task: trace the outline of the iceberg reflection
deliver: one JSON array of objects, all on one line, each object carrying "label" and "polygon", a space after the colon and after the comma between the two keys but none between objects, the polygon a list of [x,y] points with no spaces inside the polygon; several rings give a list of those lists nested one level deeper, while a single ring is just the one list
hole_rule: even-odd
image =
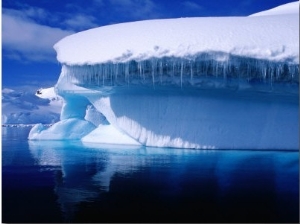
[{"label": "iceberg reflection", "polygon": [[[241,203],[252,204],[265,202],[266,209],[273,213],[277,212],[279,216],[285,212],[283,206],[277,203],[285,201],[281,198],[298,195],[299,181],[299,159],[296,152],[266,151],[233,151],[176,149],[166,148],[152,148],[135,146],[129,147],[83,143],[79,141],[29,141],[30,152],[41,168],[45,166],[62,167],[56,171],[55,180],[55,189],[61,209],[70,222],[83,203],[107,203],[108,198],[114,195],[122,201],[127,193],[127,197],[135,196],[130,200],[139,200],[147,204],[147,200],[153,201],[176,201],[173,203],[180,203],[188,198],[198,203],[206,203],[206,209],[217,209],[229,215],[234,215],[232,208],[228,204],[239,208]],[[112,200],[107,206],[115,206],[117,202]],[[244,213],[243,208],[238,212]]]}]

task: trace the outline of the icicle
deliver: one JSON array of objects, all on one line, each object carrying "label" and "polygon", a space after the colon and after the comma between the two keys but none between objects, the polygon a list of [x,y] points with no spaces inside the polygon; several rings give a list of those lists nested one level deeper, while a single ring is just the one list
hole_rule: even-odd
[{"label": "icicle", "polygon": [[97,65],[95,66],[96,68],[96,72],[95,70],[96,74],[96,78],[95,83],[96,81],[96,86],[99,86],[99,66],[101,65]]},{"label": "icicle", "polygon": [[264,67],[262,67],[263,73],[263,79],[266,80],[267,76],[267,69]]},{"label": "icicle", "polygon": [[117,63],[115,64],[114,65],[115,70],[114,68],[115,79],[115,82],[117,82],[119,70],[119,63]]},{"label": "icicle", "polygon": [[271,90],[273,86],[273,69],[271,65],[270,70],[270,78]]},{"label": "icicle", "polygon": [[102,69],[102,86],[104,86],[105,72],[105,64],[103,64]]},{"label": "icicle", "polygon": [[145,62],[141,62],[142,75],[143,79],[144,81],[145,79]]},{"label": "icicle", "polygon": [[192,80],[190,80],[192,84],[193,82],[193,63],[192,65],[190,61],[190,76],[191,74],[190,78]]},{"label": "icicle", "polygon": [[163,63],[161,59],[159,65],[160,81],[160,84],[162,84],[163,68]]},{"label": "icicle", "polygon": [[182,89],[183,77],[183,68],[184,64],[183,66],[183,61],[181,61],[181,65],[180,78],[181,87]]},{"label": "icicle", "polygon": [[175,69],[176,65],[174,60],[173,59],[172,68],[172,77],[176,76],[175,75]]},{"label": "icicle", "polygon": [[187,59],[183,58],[173,58],[175,57],[157,59],[157,58],[141,61],[132,61],[124,63],[106,63],[94,65],[72,66],[64,65],[64,75],[67,81],[76,85],[81,85],[86,87],[91,86],[103,86],[108,85],[113,86],[117,84],[125,84],[129,85],[132,81],[139,80],[143,80],[142,83],[148,83],[144,81],[151,80],[154,87],[157,81],[162,85],[166,81],[171,81],[179,84],[179,75],[180,77],[180,87],[183,88],[185,80],[189,78],[192,85],[198,77],[213,77],[223,76],[224,83],[229,78],[241,80],[251,80],[255,79],[265,83],[270,83],[271,87],[276,82],[299,82],[299,65],[280,62],[272,62],[265,60],[229,56],[224,60],[216,60],[215,55],[205,54],[196,57]]},{"label": "icicle", "polygon": [[125,79],[127,82],[128,85],[129,83],[129,64],[127,61],[125,64]]},{"label": "icicle", "polygon": [[138,75],[141,80],[142,77],[142,68],[141,63],[139,60],[137,67],[138,65]]},{"label": "icicle", "polygon": [[300,67],[296,66],[290,66],[286,65],[287,69],[287,73],[290,74],[291,80],[294,80],[294,76],[296,73],[298,77],[299,75],[299,68],[297,72],[296,70]]},{"label": "icicle", "polygon": [[156,64],[156,60],[154,59],[152,59],[152,65],[151,63],[152,67],[151,73],[152,75],[152,83],[154,87],[155,85],[155,78]]}]

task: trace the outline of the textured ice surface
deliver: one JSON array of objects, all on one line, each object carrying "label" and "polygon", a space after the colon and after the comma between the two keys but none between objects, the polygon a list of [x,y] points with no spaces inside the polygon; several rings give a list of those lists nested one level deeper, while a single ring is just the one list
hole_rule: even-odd
[{"label": "textured ice surface", "polygon": [[83,143],[84,142],[96,142],[104,144],[112,144],[131,145],[141,145],[141,144],[126,134],[123,133],[111,125],[104,125],[100,124],[98,127],[86,136],[82,138]]},{"label": "textured ice surface", "polygon": [[69,119],[65,119],[60,121],[56,123],[52,126],[46,129],[46,127],[41,124],[36,124],[31,130],[28,138],[37,140],[41,139],[46,140],[57,140],[76,139],[80,139],[84,136],[86,135],[94,129],[95,129],[95,126],[91,123],[85,120],[75,119],[77,118],[73,118]]}]

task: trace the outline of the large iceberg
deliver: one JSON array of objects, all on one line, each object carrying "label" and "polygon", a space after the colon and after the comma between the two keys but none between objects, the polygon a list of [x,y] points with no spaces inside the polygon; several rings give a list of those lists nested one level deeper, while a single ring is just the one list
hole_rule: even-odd
[{"label": "large iceberg", "polygon": [[239,149],[298,149],[299,145],[299,32],[299,1],[246,17],[187,18],[141,21],[100,27],[75,34],[63,39],[53,46],[57,52],[57,59],[63,65],[55,90],[64,100],[60,121],[47,130],[38,126],[34,127],[29,135],[29,139],[62,139],[75,137],[85,142],[96,142],[110,144],[126,144],[162,147]]}]

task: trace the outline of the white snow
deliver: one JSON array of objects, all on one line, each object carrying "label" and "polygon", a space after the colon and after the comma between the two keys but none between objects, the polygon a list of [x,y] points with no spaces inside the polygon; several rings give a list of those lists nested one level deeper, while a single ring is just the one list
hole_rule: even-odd
[{"label": "white snow", "polygon": [[96,142],[104,144],[112,144],[131,145],[141,145],[141,144],[132,138],[118,130],[113,126],[111,125],[104,125],[100,124],[98,127],[86,136],[82,138],[83,143],[84,142]]},{"label": "white snow", "polygon": [[292,14],[299,14],[299,1],[295,1],[295,2],[288,3],[271,9],[260,12],[250,15],[251,16],[266,16],[275,15]]},{"label": "white snow", "polygon": [[[114,63],[125,62],[132,60],[140,61],[155,57],[155,58],[170,57],[191,57],[201,53],[214,52],[221,52],[239,56],[279,61],[288,59],[295,63],[299,64],[299,13],[293,14],[272,16],[234,17],[207,17],[152,20],[124,23],[114,25],[110,25],[84,31],[64,38],[54,45],[57,55],[58,61],[64,64],[72,65],[95,64],[110,62]],[[299,8],[299,1],[291,5],[294,8]]]},{"label": "white snow", "polygon": [[[54,91],[61,96],[64,100],[59,122],[48,129],[38,125],[31,130],[29,139],[80,139],[84,142],[95,143],[140,145],[160,147],[194,148],[211,149],[217,148],[226,149],[299,149],[299,13],[293,13],[297,10],[289,10],[289,14],[275,12],[271,15],[242,17],[192,18],[141,21],[101,27],[74,34],[63,39],[54,46],[57,52],[57,59],[62,65],[62,70]],[[295,2],[287,8],[299,8],[299,2]],[[285,10],[286,6],[281,6],[281,12]]]}]

